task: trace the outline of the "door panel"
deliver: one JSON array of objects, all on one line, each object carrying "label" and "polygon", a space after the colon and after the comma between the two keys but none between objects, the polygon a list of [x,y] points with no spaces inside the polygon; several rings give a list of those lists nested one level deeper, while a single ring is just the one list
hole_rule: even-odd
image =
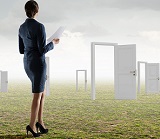
[{"label": "door panel", "polygon": [[119,45],[115,47],[115,98],[118,99],[136,99],[136,46],[135,44],[132,44],[128,45]]},{"label": "door panel", "polygon": [[159,82],[159,63],[147,63],[146,68],[146,78],[145,76],[146,82],[146,93],[158,93],[160,89]]},{"label": "door panel", "polygon": [[45,61],[46,59],[46,67],[47,65],[46,72],[46,85],[45,83],[46,95],[49,96],[50,94],[50,73],[49,75],[50,70],[49,72],[50,67],[48,66],[50,66],[49,63],[49,57],[46,57]]},{"label": "door panel", "polygon": [[1,92],[8,92],[8,72],[6,71],[1,71]]}]

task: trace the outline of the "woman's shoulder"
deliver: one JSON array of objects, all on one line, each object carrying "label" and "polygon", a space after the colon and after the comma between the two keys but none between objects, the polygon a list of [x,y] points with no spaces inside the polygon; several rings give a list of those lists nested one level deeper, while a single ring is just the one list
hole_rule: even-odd
[{"label": "woman's shoulder", "polygon": [[45,28],[43,24],[40,22],[36,20],[35,21],[37,25],[37,27],[42,28],[40,29],[44,29]]},{"label": "woman's shoulder", "polygon": [[44,32],[45,30],[45,26],[41,23],[37,21],[38,25],[37,28],[38,26],[39,30]]},{"label": "woman's shoulder", "polygon": [[26,19],[25,22],[20,25],[19,30],[23,29],[22,30],[27,28],[30,29],[28,28],[32,29],[35,28],[33,29],[41,30],[45,30],[45,28],[43,24],[38,21],[34,19]]},{"label": "woman's shoulder", "polygon": [[31,23],[33,24],[36,24],[40,26],[43,26],[43,24],[35,19],[31,19],[27,21]]},{"label": "woman's shoulder", "polygon": [[41,26],[42,26],[44,25],[40,22],[34,19],[35,22]]},{"label": "woman's shoulder", "polygon": [[26,25],[25,26],[25,22],[23,22],[19,27],[19,31],[23,29]]},{"label": "woman's shoulder", "polygon": [[23,24],[21,25],[26,24],[36,24],[40,26],[45,26],[43,24],[35,19],[31,18],[27,18]]}]

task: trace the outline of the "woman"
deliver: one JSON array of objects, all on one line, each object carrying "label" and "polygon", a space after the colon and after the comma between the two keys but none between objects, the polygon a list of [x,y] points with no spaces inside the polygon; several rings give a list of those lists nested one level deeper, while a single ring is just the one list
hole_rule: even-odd
[{"label": "woman", "polygon": [[[44,134],[48,132],[48,129],[46,129],[43,120],[43,111],[45,92],[44,88],[45,86],[46,76],[46,72],[45,53],[46,53],[54,48],[54,44],[58,44],[59,43],[59,39],[54,39],[53,41],[46,45],[46,35],[44,25],[35,20],[36,17],[38,13],[39,7],[36,1],[32,0],[29,0],[25,5],[25,11],[28,18],[26,20],[20,27],[19,30],[19,48],[20,54],[24,54],[24,60],[23,58],[24,64],[24,68],[27,75],[31,81],[32,83],[33,100],[32,101],[31,111],[30,122],[28,126],[26,127],[27,135],[28,137],[28,131],[30,131],[34,137],[38,137],[41,135],[37,132],[39,128],[40,133]],[[38,121],[36,124],[36,119],[38,116]]]}]

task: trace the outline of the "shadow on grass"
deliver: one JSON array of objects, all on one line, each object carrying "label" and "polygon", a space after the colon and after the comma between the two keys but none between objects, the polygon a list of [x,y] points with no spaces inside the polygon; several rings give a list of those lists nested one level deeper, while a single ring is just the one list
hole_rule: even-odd
[{"label": "shadow on grass", "polygon": [[[0,139],[35,139],[32,135],[28,135],[28,137],[25,135],[0,135]],[[73,138],[61,136],[56,136],[58,137],[53,137],[51,138],[60,139],[73,139]],[[41,138],[43,138],[43,136],[38,137]]]},{"label": "shadow on grass", "polygon": [[[28,137],[25,135],[0,135],[0,139],[24,139]],[[33,136],[29,135],[28,138],[33,138]]]}]

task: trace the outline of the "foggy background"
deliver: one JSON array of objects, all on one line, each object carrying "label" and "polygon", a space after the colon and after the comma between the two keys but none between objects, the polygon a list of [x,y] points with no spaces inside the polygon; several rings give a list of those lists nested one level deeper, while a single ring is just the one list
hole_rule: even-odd
[{"label": "foggy background", "polygon": [[[40,8],[37,20],[45,25],[47,37],[49,37],[56,31],[59,26],[66,26],[66,29],[58,45],[53,50],[45,55],[50,57],[50,79],[56,81],[62,81],[75,80],[75,74],[77,69],[87,69],[88,73],[88,80],[90,80],[91,46],[91,42],[107,42],[123,44],[137,44],[137,61],[144,61],[156,63],[160,63],[160,7],[159,9],[160,1],[158,0],[93,0],[83,0],[79,1],[71,0],[37,0]],[[18,44],[18,30],[20,25],[25,21],[26,17],[24,7],[26,0],[7,0],[3,1],[0,1],[0,43],[0,70],[5,70],[9,72],[9,80],[28,80],[23,67],[23,55],[19,55]],[[97,46],[96,49],[96,80],[99,81],[113,80],[114,69],[113,64],[114,59],[113,52],[113,47]],[[144,66],[140,66],[142,67],[141,73],[144,80]],[[83,74],[80,72],[80,78],[83,79]]]}]

